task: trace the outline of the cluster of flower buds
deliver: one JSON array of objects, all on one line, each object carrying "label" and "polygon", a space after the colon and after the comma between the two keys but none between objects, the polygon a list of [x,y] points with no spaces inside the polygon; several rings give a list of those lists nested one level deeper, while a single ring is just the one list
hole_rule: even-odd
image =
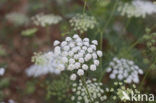
[{"label": "cluster of flower buds", "polygon": [[89,16],[86,14],[77,14],[73,17],[71,17],[73,18],[69,21],[71,25],[74,29],[75,31],[79,31],[80,33],[84,33],[85,32],[89,29],[93,29],[97,23],[96,19],[94,17],[90,16]]},{"label": "cluster of flower buds", "polygon": [[[71,100],[76,102],[77,103],[99,103],[105,101],[107,98],[107,96],[106,96],[104,91],[101,86],[104,84],[97,82],[95,78],[92,80],[87,80],[86,82],[86,86],[88,89],[88,92],[84,86],[83,85],[82,81],[80,80],[78,84],[74,83],[73,86],[72,91],[75,95],[71,97]],[[88,93],[89,92],[90,97],[89,98]]]}]

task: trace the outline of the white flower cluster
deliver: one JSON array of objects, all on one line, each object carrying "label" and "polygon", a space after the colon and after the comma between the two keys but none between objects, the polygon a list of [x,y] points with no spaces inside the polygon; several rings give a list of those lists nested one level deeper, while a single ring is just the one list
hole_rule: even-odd
[{"label": "white flower cluster", "polygon": [[33,22],[35,25],[44,27],[47,26],[59,23],[62,19],[62,17],[54,15],[55,14],[45,14],[47,15],[40,13],[42,14],[37,14],[36,16],[32,17]]},{"label": "white flower cluster", "polygon": [[0,68],[0,76],[3,76],[5,72],[5,69],[4,68]]},{"label": "white flower cluster", "polygon": [[[87,89],[88,87],[88,92],[87,92],[86,88],[84,87],[82,81],[79,81],[79,84],[74,83],[73,85],[72,92],[76,94],[75,95],[71,97],[71,100],[76,102],[77,103],[99,103],[104,101],[108,98],[107,97],[104,93],[105,93],[103,89],[101,88],[102,84],[103,83],[98,83],[95,78],[91,81],[92,80],[87,80],[86,83]],[[89,92],[90,97],[89,98],[88,93]]]},{"label": "white flower cluster", "polygon": [[110,62],[109,66],[106,70],[109,74],[111,71],[110,78],[113,79],[117,78],[119,80],[124,80],[128,83],[133,83],[131,82],[138,83],[139,83],[139,76],[137,75],[142,74],[143,74],[142,68],[141,70],[136,64],[135,66],[134,62],[123,58],[121,59],[119,59],[116,57],[112,59],[114,60]]},{"label": "white flower cluster", "polygon": [[54,43],[55,49],[54,47],[54,52],[56,55],[60,55],[62,57],[62,61],[64,65],[60,65],[63,67],[61,68],[66,68],[66,70],[71,71],[72,71],[73,74],[70,77],[71,80],[76,80],[77,75],[81,76],[84,75],[85,71],[89,70],[94,71],[96,70],[99,63],[98,57],[102,57],[102,51],[96,49],[96,47],[98,44],[97,40],[95,40],[91,41],[91,45],[89,38],[86,38],[82,39],[76,34],[72,37],[74,38],[68,37],[66,37],[65,41],[63,41],[61,42],[56,40]]},{"label": "white flower cluster", "polygon": [[128,3],[123,3],[121,2],[118,8],[118,10],[121,14],[123,17],[124,15],[130,18],[133,17],[140,17],[144,18],[148,15],[150,15],[154,13],[156,13],[156,5],[149,1],[139,0],[133,0],[132,2]]},{"label": "white flower cluster", "polygon": [[83,33],[89,29],[93,29],[97,23],[96,19],[94,17],[90,16],[89,16],[86,14],[77,14],[73,17],[71,17],[73,18],[69,21],[71,25],[74,29],[76,31],[80,31],[78,32]]},{"label": "white flower cluster", "polygon": [[32,59],[33,62],[35,62],[35,64],[31,66],[27,69],[26,68],[26,72],[28,76],[32,76],[36,77],[50,73],[59,74],[60,74],[60,73],[62,70],[60,66],[59,66],[61,63],[61,58],[60,60],[59,56],[56,55],[52,52],[47,52],[49,53],[40,54],[42,53],[36,54],[35,55]]},{"label": "white flower cluster", "polygon": [[7,20],[8,20],[13,23],[18,25],[22,25],[28,23],[29,21],[28,17],[24,14],[22,13],[14,12],[10,12],[12,13],[9,13],[5,16]]},{"label": "white flower cluster", "polygon": [[[135,84],[132,84],[131,87],[127,87],[127,84],[126,86],[124,82],[114,82],[114,87],[112,88],[106,88],[105,92],[106,91],[110,96],[111,94],[111,99],[115,100],[119,100],[119,98],[122,102],[126,102],[127,103],[129,100],[130,102],[130,96],[132,92],[135,94],[140,94],[140,93],[137,89]],[[140,97],[136,98],[137,99]]]}]

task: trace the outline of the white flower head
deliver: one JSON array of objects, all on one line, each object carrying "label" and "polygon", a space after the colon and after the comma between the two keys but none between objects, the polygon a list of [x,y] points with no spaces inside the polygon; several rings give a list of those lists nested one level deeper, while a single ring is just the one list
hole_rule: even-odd
[{"label": "white flower head", "polygon": [[[92,42],[92,41],[90,42],[89,38],[82,39],[76,34],[72,37],[67,37],[64,39],[66,40],[59,43],[54,42],[54,44],[58,44],[54,47],[54,54],[59,56],[63,60],[61,60],[66,69],[66,70],[71,71],[71,72],[80,76],[84,75],[87,70],[95,71],[96,70],[98,65],[99,65],[99,61],[98,58],[102,56],[102,51],[96,50],[96,46],[95,39],[93,43]],[[94,44],[95,48],[93,49],[91,48]]]},{"label": "white flower head", "polygon": [[102,88],[102,83],[98,82],[97,81],[95,78],[92,80],[87,80],[86,82],[86,86],[87,86],[90,97],[89,99],[89,97],[86,89],[83,85],[83,82],[80,80],[78,84],[73,84],[72,92],[74,93],[74,94],[71,99],[74,103],[76,102],[77,103],[88,103],[92,102],[97,103],[104,102],[107,98],[107,97],[103,89]]},{"label": "white flower head", "polygon": [[[97,23],[96,19],[94,17],[90,16],[89,16],[86,14],[77,14],[73,17],[72,18],[70,21],[71,26],[73,27],[75,31],[80,31],[80,33],[83,33],[89,29],[93,29]],[[87,40],[89,39],[84,39]]]},{"label": "white flower head", "polygon": [[131,82],[138,83],[139,83],[139,74],[143,74],[142,68],[141,70],[137,65],[135,65],[133,61],[122,58],[123,59],[119,59],[116,57],[112,59],[114,60],[110,62],[109,65],[109,67],[105,70],[109,73],[111,73],[110,76],[111,79],[113,79],[117,78],[119,80],[123,80],[127,82],[128,83],[133,83]]},{"label": "white flower head", "polygon": [[74,80],[72,81],[76,80],[77,75],[76,74],[72,74],[70,77],[70,80]]},{"label": "white flower head", "polygon": [[137,0],[133,0],[132,2],[124,3],[121,2],[118,8],[118,10],[121,14],[123,17],[124,15],[130,18],[133,17],[140,17],[144,18],[148,15],[150,15],[154,13],[156,13],[156,5],[154,5],[151,1]]},{"label": "white flower head", "polygon": [[35,64],[31,66],[27,69],[26,70],[27,75],[30,76],[39,77],[37,76],[45,75],[49,73],[58,74],[60,74],[61,71],[65,70],[65,66],[63,65],[62,58],[61,58],[57,55],[56,55],[52,52],[48,52],[43,54],[41,53],[35,53],[35,56],[32,57],[32,60]]},{"label": "white flower head", "polygon": [[38,26],[42,26],[43,27],[55,24],[58,24],[62,19],[62,17],[54,15],[55,14],[45,14],[41,13],[39,14],[38,14],[33,17],[32,18],[34,24]]}]

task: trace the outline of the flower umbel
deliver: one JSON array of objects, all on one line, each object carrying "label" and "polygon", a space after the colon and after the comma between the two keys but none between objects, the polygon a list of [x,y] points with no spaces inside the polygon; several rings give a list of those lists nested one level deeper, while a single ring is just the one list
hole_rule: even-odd
[{"label": "flower umbel", "polygon": [[85,32],[89,29],[93,29],[97,23],[96,19],[92,16],[88,16],[87,14],[77,14],[73,17],[72,18],[70,21],[71,26],[73,27],[75,31],[79,31],[80,33],[84,33]]},{"label": "flower umbel", "polygon": [[55,55],[60,55],[58,56],[62,57],[62,62],[64,63],[64,67],[66,67],[66,70],[71,71],[73,73],[70,78],[71,80],[75,80],[77,76],[77,75],[81,76],[85,74],[85,71],[89,70],[94,71],[96,70],[99,63],[98,57],[101,57],[102,55],[102,51],[96,49],[96,47],[98,44],[99,43],[95,40],[91,41],[91,44],[89,38],[86,38],[82,39],[77,35],[75,34],[72,38],[70,37],[66,37],[65,41],[59,42],[60,41],[55,41],[54,44],[55,47],[54,50]]},{"label": "flower umbel", "polygon": [[74,94],[75,95],[71,97],[71,100],[76,102],[77,103],[94,103],[92,102],[97,103],[101,102],[100,101],[102,102],[106,100],[107,98],[108,97],[104,94],[104,90],[101,88],[102,84],[102,83],[97,82],[95,78],[92,80],[87,80],[86,83],[89,93],[91,97],[92,101],[90,100],[86,90],[84,86],[83,85],[82,81],[80,80],[78,84],[74,83],[73,86],[72,91]]},{"label": "flower umbel", "polygon": [[37,14],[36,16],[32,17],[33,22],[35,25],[44,27],[47,26],[59,23],[62,19],[62,17],[54,15],[55,14]]},{"label": "flower umbel", "polygon": [[64,70],[64,67],[62,67],[61,58],[60,60],[59,56],[56,55],[52,52],[48,52],[43,54],[41,53],[35,53],[35,56],[32,57],[32,60],[35,64],[29,67],[26,71],[26,72],[28,76],[32,76],[36,77],[50,73],[59,74],[60,74],[60,72]]},{"label": "flower umbel", "polygon": [[106,71],[109,73],[111,72],[110,77],[112,79],[118,78],[116,79],[121,80],[126,80],[127,83],[133,83],[131,82],[138,83],[139,83],[139,76],[137,75],[142,74],[143,74],[142,68],[141,70],[137,65],[135,65],[133,61],[122,58],[123,59],[119,59],[116,57],[112,59],[114,60],[110,62],[109,65],[109,66]]},{"label": "flower umbel", "polygon": [[118,8],[118,10],[121,14],[123,17],[124,15],[130,18],[133,17],[140,17],[144,18],[148,15],[150,15],[154,13],[156,13],[156,4],[155,6],[152,2],[148,1],[138,0],[134,0],[134,1],[126,3],[123,3],[121,2]]}]

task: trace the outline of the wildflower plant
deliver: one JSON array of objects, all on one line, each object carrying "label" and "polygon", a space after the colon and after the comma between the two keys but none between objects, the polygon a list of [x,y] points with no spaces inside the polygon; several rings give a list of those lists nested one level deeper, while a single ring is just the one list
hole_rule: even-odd
[{"label": "wildflower plant", "polygon": [[72,37],[66,37],[65,41],[59,42],[61,41],[55,41],[54,44],[55,48],[54,49],[54,53],[59,56],[62,57],[62,61],[63,63],[62,68],[65,69],[65,67],[67,71],[71,71],[72,75],[70,77],[71,80],[76,80],[77,76],[82,76],[89,70],[94,71],[96,70],[98,65],[99,65],[99,61],[98,58],[101,57],[102,57],[102,51],[98,50],[97,51],[96,45],[97,47],[98,43],[96,40],[91,41],[91,44],[89,38],[86,38],[82,39],[76,34]]},{"label": "wildflower plant", "polygon": [[38,14],[33,17],[32,16],[32,20],[35,25],[44,27],[52,25],[57,24],[62,20],[62,17],[52,14],[45,14],[41,13],[39,14]]},{"label": "wildflower plant", "polygon": [[71,100],[75,103],[75,102],[78,103],[98,103],[103,102],[107,99],[107,95],[106,97],[105,92],[102,88],[102,86],[103,84],[99,82],[94,78],[92,79],[94,80],[87,80],[85,84],[87,85],[85,86],[89,89],[85,90],[87,89],[83,86],[83,81],[79,80],[79,83],[78,84],[74,83],[72,89],[72,91],[75,95],[71,97]]},{"label": "wildflower plant", "polygon": [[[133,62],[134,57],[138,60],[143,58],[142,54],[141,56],[142,50],[136,44],[140,44],[140,37],[138,40],[138,35],[142,35],[136,30],[133,36],[133,32],[130,32],[133,23],[129,23],[129,18],[145,18],[148,15],[153,15],[156,11],[156,5],[150,1],[138,0],[116,0],[115,2],[112,0],[84,0],[80,3],[84,4],[83,8],[83,12],[80,12],[72,17],[68,22],[61,23],[61,27],[58,29],[63,29],[68,32],[63,34],[65,40],[55,40],[53,43],[53,49],[48,52],[42,53],[37,53],[32,57],[32,61],[34,64],[27,69],[26,72],[28,76],[38,77],[39,76],[49,74],[50,78],[47,78],[48,83],[46,84],[48,94],[47,95],[48,99],[53,100],[52,102],[63,103],[110,103],[118,101],[123,102],[129,102],[129,100],[123,98],[124,94],[128,95],[132,92],[139,93],[136,87],[133,83],[141,84],[140,81],[139,76],[144,74],[144,72],[138,65],[140,65],[142,61],[137,61],[138,66]],[[68,20],[68,14],[60,13],[62,17],[51,14],[38,14],[32,18],[34,24],[38,26],[47,27],[47,38],[49,38],[50,32],[48,32],[50,26],[59,23],[63,17]],[[154,56],[150,57],[155,53],[155,33],[147,33],[152,35],[147,35],[143,37],[147,47],[150,48],[150,52],[147,53],[148,57],[153,60]],[[109,75],[110,79],[114,79],[121,82],[116,82],[113,84],[109,84],[110,88],[105,88],[105,76],[106,71]],[[78,11],[77,4],[75,7],[75,1],[66,0],[63,1],[59,0],[52,2],[57,4],[66,5],[65,3],[69,2],[74,5],[73,10]],[[23,35],[27,36],[33,34],[38,30],[34,29],[29,29],[22,32],[22,36]],[[137,26],[141,24],[146,19],[140,19],[136,24]],[[110,57],[114,57],[107,67],[107,63]],[[128,18],[123,19],[125,17],[118,17],[118,15],[127,16]],[[122,19],[127,21],[126,25],[122,23]],[[109,54],[102,58],[104,52]],[[99,16],[98,23],[95,17]],[[97,80],[91,76],[99,77]],[[118,56],[123,58],[115,57],[118,52]],[[133,44],[133,40],[136,40],[137,42]],[[132,84],[133,86],[129,88],[129,84]],[[90,17],[88,14],[95,15]],[[95,73],[96,69],[100,71]],[[89,35],[85,35],[86,31]],[[131,37],[131,39],[127,38],[124,37]],[[67,9],[61,10],[59,11],[64,11]],[[115,13],[116,9],[119,11]],[[124,34],[122,35],[117,35],[115,34]],[[45,3],[51,2],[50,0]],[[106,15],[110,13],[110,16]],[[134,19],[134,23],[137,19]],[[76,33],[73,35],[73,31]],[[58,74],[57,76],[52,74]],[[93,33],[90,32],[92,29]],[[88,11],[85,9],[90,9]],[[137,32],[139,34],[136,36]],[[144,65],[142,63],[142,68]],[[49,9],[47,6],[47,10]],[[116,15],[118,18],[116,19]],[[152,52],[152,54],[148,54]]]},{"label": "wildflower plant", "polygon": [[144,18],[148,15],[150,15],[154,13],[156,13],[156,5],[155,5],[150,1],[138,0],[134,0],[131,2],[120,2],[119,5],[118,10],[121,14],[123,16],[127,16],[129,18],[134,17],[139,18],[137,17]]},{"label": "wildflower plant", "polygon": [[133,61],[126,59],[122,58],[120,59],[116,57],[112,58],[114,59],[109,63],[109,67],[105,70],[109,73],[110,73],[110,76],[108,76],[112,79],[115,79],[116,78],[121,81],[122,80],[126,81],[128,83],[133,83],[131,82],[138,83],[139,83],[139,74],[143,74],[143,70],[141,69],[136,65],[135,65]]},{"label": "wildflower plant", "polygon": [[93,29],[97,24],[97,23],[96,19],[92,16],[88,16],[87,14],[76,14],[76,15],[72,17],[70,21],[69,21],[71,25],[75,31],[80,31],[78,32],[83,33],[89,30],[89,29]]}]

